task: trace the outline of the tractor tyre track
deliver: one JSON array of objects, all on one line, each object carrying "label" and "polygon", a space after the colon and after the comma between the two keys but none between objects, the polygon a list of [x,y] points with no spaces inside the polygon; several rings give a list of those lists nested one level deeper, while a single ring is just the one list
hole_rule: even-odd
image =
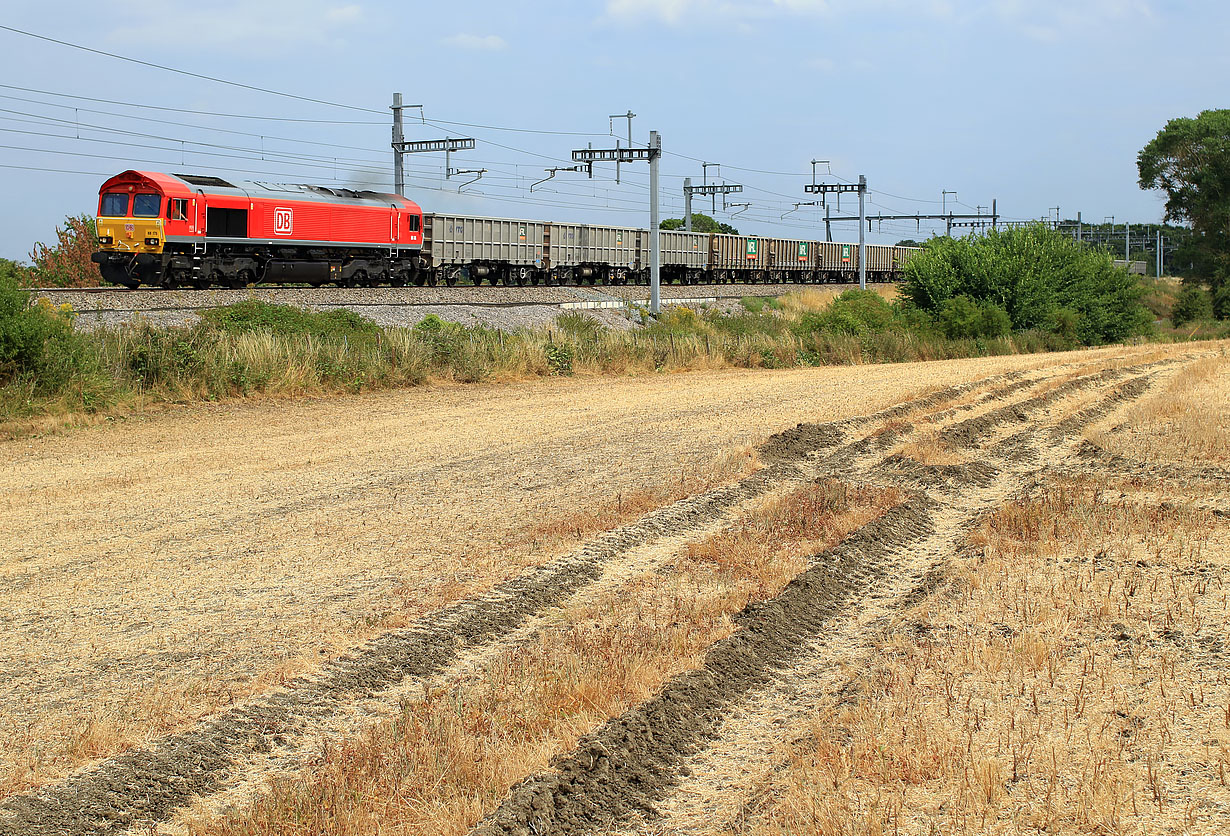
[{"label": "tractor tyre track", "polygon": [[405,682],[437,676],[459,657],[518,629],[535,615],[602,577],[604,567],[640,546],[700,528],[735,505],[762,494],[784,480],[798,479],[807,455],[841,441],[849,429],[888,420],[911,410],[940,404],[966,392],[1022,377],[1023,372],[1008,372],[935,392],[869,415],[826,424],[809,425],[772,437],[762,448],[768,467],[738,482],[651,512],[636,522],[602,535],[572,554],[527,571],[487,592],[426,616],[411,627],[382,634],[353,653],[327,664],[319,673],[294,679],[286,687],[211,717],[186,730],[88,767],[57,783],[0,801],[0,833],[16,836],[115,834],[168,819],[176,809],[223,790],[245,759],[291,750],[312,728],[348,704]]},{"label": "tractor tyre track", "polygon": [[[737,504],[818,469],[842,476],[855,471],[859,459],[887,446],[886,431],[843,445],[852,428],[873,426],[983,390],[979,403],[1003,398],[1040,381],[1022,372],[1011,372],[940,390],[869,415],[825,424],[806,424],[771,437],[760,450],[769,467],[736,483],[673,504],[599,537],[571,554],[525,572],[487,592],[426,616],[411,627],[383,634],[315,674],[294,679],[285,688],[208,718],[187,730],[91,766],[58,783],[0,801],[0,834],[19,836],[111,834],[167,819],[176,809],[222,788],[241,760],[285,747],[346,705],[411,679],[437,676],[460,657],[518,629],[533,616],[601,578],[604,568],[631,550],[704,527]],[[660,697],[598,730],[577,753],[561,760],[563,778],[539,777],[524,781],[485,828],[530,821],[526,808],[538,822],[550,797],[551,817],[577,830],[595,823],[607,803],[619,810],[645,809],[685,753],[711,732],[724,707],[766,683],[774,670],[796,658],[804,641],[866,592],[890,569],[890,556],[934,533],[935,500],[920,492],[821,555],[775,599],[750,607],[739,616],[741,631],[711,647],[704,667],[673,682]],[[914,472],[917,484],[975,485],[995,476],[989,471],[971,474]],[[973,439],[1005,420],[1026,420],[1005,406],[994,420],[962,430]],[[1107,371],[1081,378],[1086,386],[1111,377]],[[837,447],[827,462],[813,460],[815,452]],[[608,785],[592,781],[597,768],[613,782]],[[1061,386],[1041,397],[1049,399],[1065,388]],[[973,405],[952,406],[952,414]]]},{"label": "tractor tyre track", "polygon": [[572,554],[527,571],[480,596],[472,597],[428,616],[411,627],[382,634],[356,652],[327,664],[319,674],[293,679],[286,688],[210,718],[185,731],[102,762],[59,783],[0,801],[0,833],[16,836],[76,836],[115,833],[146,823],[160,821],[188,802],[221,789],[240,758],[265,754],[310,730],[310,726],[347,703],[412,678],[425,678],[440,672],[463,651],[483,645],[511,631],[539,611],[558,602],[601,577],[604,567],[636,547],[701,527],[736,504],[762,494],[794,471],[786,465],[775,465],[734,483],[651,512],[640,520],[599,537]]},{"label": "tractor tyre track", "polygon": [[[938,492],[943,503],[925,490],[915,490],[910,499],[848,536],[841,544],[814,557],[807,568],[775,598],[749,606],[736,618],[741,630],[711,646],[700,668],[677,676],[655,697],[584,736],[573,751],[555,758],[550,771],[527,778],[513,788],[503,803],[471,832],[476,836],[585,833],[626,822],[631,815],[657,816],[656,806],[686,775],[685,761],[718,739],[727,712],[771,685],[781,669],[799,660],[813,643],[822,643],[838,618],[847,615],[903,562],[909,569],[891,596],[902,606],[929,576],[940,577],[945,558],[966,526],[1026,486],[1039,465],[1036,441],[1043,427],[1030,426],[991,449],[1004,453],[995,463],[981,462],[935,469],[896,455],[862,468],[856,464],[875,447],[874,435],[840,446],[835,424],[796,427],[778,437],[792,454],[805,457],[817,447],[838,447],[825,460],[808,462],[820,476],[922,484]],[[1078,391],[1163,365],[1164,361],[1080,374],[1054,388],[948,427],[943,434],[957,448],[975,448],[1004,425],[1029,422],[1032,415]],[[1152,379],[1147,374],[1130,381],[1051,430],[1052,443],[1070,437],[1117,406],[1142,395]],[[976,502],[973,517],[952,510],[966,498]],[[927,540],[932,544],[931,559],[909,559]],[[927,405],[937,405],[955,394],[938,392]],[[1013,384],[1005,397],[1026,387]],[[946,551],[934,551],[937,541],[946,544]]]}]

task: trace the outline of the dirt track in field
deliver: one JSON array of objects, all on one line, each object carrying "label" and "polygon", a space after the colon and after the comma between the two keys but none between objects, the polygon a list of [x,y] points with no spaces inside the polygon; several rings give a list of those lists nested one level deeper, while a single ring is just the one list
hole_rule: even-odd
[{"label": "dirt track in field", "polygon": [[[0,722],[8,738],[46,747],[53,733],[126,705],[148,706],[149,724],[132,715],[131,743],[154,741],[56,784],[67,763],[37,775],[44,790],[21,793],[0,804],[0,833],[92,833],[168,817],[175,808],[223,786],[235,758],[277,748],[357,699],[445,668],[456,654],[504,635],[539,610],[593,581],[628,548],[699,527],[778,480],[813,475],[876,479],[918,491],[901,509],[816,561],[780,598],[743,615],[741,632],[713,647],[704,669],[672,683],[656,701],[602,728],[555,771],[517,789],[483,829],[514,831],[529,824],[566,833],[615,822],[623,812],[646,811],[678,783],[680,759],[720,735],[720,719],[730,706],[767,684],[828,623],[883,579],[893,556],[927,538],[936,553],[956,536],[965,517],[936,516],[936,498],[994,503],[1040,465],[1039,449],[1052,447],[1146,388],[1169,365],[1150,349],[1105,370],[1104,362],[1134,354],[1121,350],[1055,356],[774,373],[733,373],[423,390],[342,400],[193,409],[1,448],[0,488],[9,520],[0,577],[11,601],[0,651]],[[663,510],[557,558],[521,536],[570,505],[667,483],[795,423],[761,449],[768,470]],[[991,464],[922,465],[890,452],[910,428],[893,425],[912,411],[944,408],[952,445],[989,451]],[[1048,415],[1065,398],[1089,390],[1105,401]],[[411,626],[388,631],[390,600]],[[614,768],[637,787],[624,794],[607,778]],[[553,812],[564,795],[574,812],[545,817],[547,795]],[[226,709],[225,689],[249,701]],[[18,772],[20,751],[1,767]]]}]

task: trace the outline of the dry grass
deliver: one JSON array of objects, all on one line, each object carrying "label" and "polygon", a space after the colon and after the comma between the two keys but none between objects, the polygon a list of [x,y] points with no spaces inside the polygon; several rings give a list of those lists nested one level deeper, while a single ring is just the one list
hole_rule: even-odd
[{"label": "dry grass", "polygon": [[911,436],[910,440],[896,448],[893,452],[911,459],[925,465],[956,465],[968,463],[967,457],[954,450],[940,438],[940,427],[925,423]]},{"label": "dry grass", "polygon": [[1230,434],[1230,361],[1223,346],[1221,354],[1191,364],[1169,381],[1167,385],[1128,410],[1125,429],[1115,432],[1103,430],[1088,434],[1091,440],[1112,452],[1149,462],[1173,462],[1222,465],[1230,460],[1230,447],[1225,443]]},{"label": "dry grass", "polygon": [[[1187,486],[1170,485],[1164,504],[1131,492],[1131,480],[1118,480],[1112,494],[1106,478],[1049,478],[1033,496],[1007,503],[969,536],[968,550],[952,564],[938,590],[884,629],[863,673],[819,707],[801,739],[783,753],[779,770],[761,785],[736,832],[756,834],[1017,833],[1224,833],[1230,825],[1230,700],[1228,606],[1230,527],[1207,511],[1181,507]],[[1224,420],[1226,361],[1220,357],[1195,363],[1174,376],[1157,394],[1129,410],[1126,429],[1093,435],[1138,458],[1223,460],[1230,451]]]},{"label": "dry grass", "polygon": [[248,814],[227,820],[195,822],[192,832],[214,836],[269,833],[394,834],[461,834],[495,806],[513,783],[545,767],[553,754],[571,747],[580,735],[654,694],[673,675],[697,665],[708,645],[734,631],[730,616],[751,601],[773,596],[803,568],[803,556],[832,543],[900,499],[893,491],[851,490],[838,483],[811,485],[763,502],[728,531],[693,544],[662,567],[649,568],[616,587],[581,596],[563,608],[545,614],[538,632],[525,644],[501,652],[479,675],[430,689],[418,700],[404,704],[401,716],[374,729],[360,739],[327,749],[308,777],[282,781]]},{"label": "dry grass", "polygon": [[[384,627],[397,626],[550,558],[574,542],[680,495],[748,472],[750,443],[794,422],[840,418],[893,403],[925,386],[1050,362],[1034,356],[918,365],[594,380],[557,380],[514,386],[438,387],[327,400],[265,401],[168,409],[59,436],[0,442],[0,576],[10,620],[0,644],[0,737],[0,796],[55,780],[74,767],[149,740],[310,669]],[[851,386],[859,386],[859,402],[845,397]]]},{"label": "dry grass", "polygon": [[[778,303],[785,312],[796,314],[808,311],[816,311],[825,309],[843,292],[849,288],[825,287],[809,287],[784,294],[778,298]],[[871,284],[869,289],[891,302],[898,297],[898,286],[891,284]]]}]

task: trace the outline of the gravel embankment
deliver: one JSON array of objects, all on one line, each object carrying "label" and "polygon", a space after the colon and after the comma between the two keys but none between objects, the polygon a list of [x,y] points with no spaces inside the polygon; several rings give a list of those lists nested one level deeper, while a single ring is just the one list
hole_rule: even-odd
[{"label": "gravel embankment", "polygon": [[[648,287],[614,287],[592,288],[562,287],[468,287],[348,288],[265,287],[241,289],[179,290],[59,290],[34,292],[58,305],[69,304],[78,314],[77,327],[84,330],[118,326],[139,321],[162,327],[190,324],[198,320],[196,311],[233,304],[250,299],[317,310],[348,308],[386,327],[413,326],[429,314],[467,325],[483,324],[505,330],[547,325],[565,310],[562,306],[598,302],[624,302],[644,306],[648,296]],[[723,308],[734,306],[743,295],[771,296],[798,288],[792,285],[731,286],[727,285],[671,286],[661,287],[662,301],[706,299]],[[634,328],[625,308],[586,309],[608,327]]]}]

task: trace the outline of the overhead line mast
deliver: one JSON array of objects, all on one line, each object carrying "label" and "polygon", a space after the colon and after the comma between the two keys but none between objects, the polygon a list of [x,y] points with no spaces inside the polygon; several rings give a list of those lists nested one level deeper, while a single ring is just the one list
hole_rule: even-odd
[{"label": "overhead line mast", "polygon": [[621,162],[648,161],[650,168],[649,198],[650,204],[650,281],[651,288],[650,310],[653,315],[658,315],[661,309],[660,294],[660,241],[659,218],[659,165],[661,154],[661,138],[657,131],[650,131],[648,148],[624,148],[617,146],[613,149],[597,149],[589,148],[572,150],[572,160],[586,165],[589,175],[592,179],[594,162]]},{"label": "overhead line mast", "polygon": [[[452,151],[471,150],[476,147],[476,140],[472,138],[454,138],[448,137],[444,139],[408,142],[404,141],[402,111],[405,107],[418,108],[422,114],[422,105],[402,105],[402,93],[393,93],[393,115],[392,143],[394,166],[394,191],[403,197],[405,192],[403,155],[407,153],[426,153],[443,151],[445,155],[445,178],[449,179],[455,174],[477,174],[480,178],[487,169],[453,169],[451,165],[451,155]],[[478,178],[461,185],[460,190],[470,183],[475,182]]]},{"label": "overhead line mast", "polygon": [[[859,199],[859,275],[860,289],[866,290],[866,250],[864,225],[865,217],[865,196],[867,192],[867,184],[866,177],[860,174],[858,184],[829,184],[819,183],[805,184],[804,189],[807,194],[821,194],[821,203],[824,203],[824,196],[831,193],[838,195],[838,200],[841,193],[857,192]],[[826,229],[833,219],[829,218],[826,213]],[[821,161],[813,161],[813,176],[815,163]],[[831,241],[831,233],[827,236]]]}]

